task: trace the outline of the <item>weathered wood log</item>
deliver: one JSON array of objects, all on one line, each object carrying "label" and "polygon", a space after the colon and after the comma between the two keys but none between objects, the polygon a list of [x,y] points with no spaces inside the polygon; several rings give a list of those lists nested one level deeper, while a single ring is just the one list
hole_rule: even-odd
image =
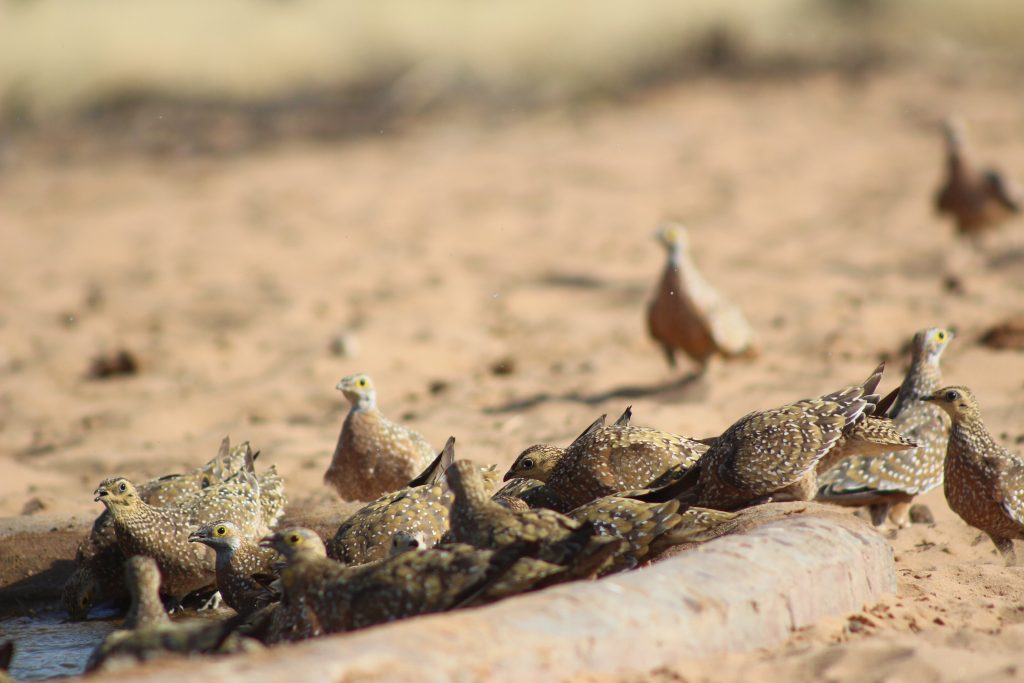
[{"label": "weathered wood log", "polygon": [[783,640],[794,630],[824,617],[857,611],[897,588],[893,554],[887,542],[859,519],[823,506],[803,503],[763,506],[745,513],[744,532],[715,540],[641,569],[592,582],[569,584],[479,608],[419,618],[233,658],[168,662],[106,675],[106,680],[179,683],[190,680],[244,681],[248,683],[318,681],[491,681],[558,680],[583,674],[605,675],[647,671],[678,660],[770,646]]}]

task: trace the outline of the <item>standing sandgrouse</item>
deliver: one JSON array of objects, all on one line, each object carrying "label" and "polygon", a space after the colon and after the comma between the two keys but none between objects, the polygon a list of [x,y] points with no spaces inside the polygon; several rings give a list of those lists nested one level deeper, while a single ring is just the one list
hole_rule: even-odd
[{"label": "standing sandgrouse", "polygon": [[994,169],[977,167],[972,161],[965,144],[962,126],[957,120],[946,120],[942,126],[946,145],[946,178],[935,199],[937,210],[952,217],[960,234],[974,239],[988,229],[994,227],[1014,214],[1020,213],[1024,200],[1020,189]]},{"label": "standing sandgrouse", "polygon": [[815,467],[836,448],[843,448],[850,434],[855,432],[878,402],[879,397],[873,393],[881,379],[884,367],[882,363],[863,384],[850,386],[817,398],[801,400],[778,408],[753,412],[741,418],[716,439],[691,472],[670,487],[678,487],[684,491],[679,495],[684,503],[726,511],[735,510],[782,493],[794,498],[810,499],[816,490]]},{"label": "standing sandgrouse", "polygon": [[325,483],[331,485],[344,500],[370,501],[384,494],[401,488],[428,465],[436,452],[419,433],[386,419],[377,406],[376,391],[371,378],[364,373],[343,377],[337,387],[351,404],[351,408],[343,424],[331,463],[324,476]]},{"label": "standing sandgrouse", "polygon": [[740,309],[715,289],[703,276],[697,268],[690,253],[686,230],[679,224],[667,224],[657,232],[657,238],[667,250],[668,260],[654,296],[648,307],[648,329],[651,336],[663,349],[670,366],[675,367],[675,352],[680,349],[698,363],[703,373],[712,357],[718,355],[728,358],[757,354],[755,334]]},{"label": "standing sandgrouse", "polygon": [[935,392],[942,384],[940,361],[943,352],[954,336],[953,331],[942,328],[928,328],[918,332],[913,339],[911,364],[889,415],[899,432],[917,444],[917,448],[874,455],[855,456],[842,461],[820,479],[819,500],[845,505],[870,507],[872,520],[876,526],[882,525],[887,517],[898,527],[905,527],[909,522],[909,507],[913,498],[933,489],[942,483],[945,456],[950,427],[949,417],[938,406],[919,400]]},{"label": "standing sandgrouse", "polygon": [[1024,540],[1024,459],[998,444],[988,431],[982,419],[976,398],[967,387],[953,386],[938,390],[921,400],[932,402],[950,415],[951,427],[945,462],[944,491],[949,507],[966,522],[987,533],[1010,566],[1016,561],[1013,540]]}]

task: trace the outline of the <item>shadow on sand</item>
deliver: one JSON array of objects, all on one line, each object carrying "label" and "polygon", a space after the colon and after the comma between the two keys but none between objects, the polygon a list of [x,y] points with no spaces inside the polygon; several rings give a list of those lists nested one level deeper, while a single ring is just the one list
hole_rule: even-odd
[{"label": "shadow on sand", "polygon": [[647,398],[666,403],[694,402],[706,398],[707,386],[702,374],[694,372],[669,381],[650,385],[624,385],[593,393],[568,392],[561,394],[542,392],[501,404],[484,408],[484,414],[499,414],[515,412],[548,402],[574,402],[590,405],[598,405],[612,399],[632,399]]}]

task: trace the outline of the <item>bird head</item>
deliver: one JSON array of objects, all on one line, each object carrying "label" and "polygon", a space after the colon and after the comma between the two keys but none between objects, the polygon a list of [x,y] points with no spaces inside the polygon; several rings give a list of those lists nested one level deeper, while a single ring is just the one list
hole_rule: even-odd
[{"label": "bird head", "polygon": [[669,222],[661,225],[655,232],[655,238],[670,252],[687,250],[689,246],[688,233],[686,228],[682,224],[674,222]]},{"label": "bird head", "polygon": [[289,560],[309,556],[326,557],[326,550],[324,544],[320,537],[312,530],[300,527],[293,527],[279,530],[269,536],[262,538],[259,542],[260,547],[272,548]]},{"label": "bird head", "polygon": [[955,337],[954,331],[947,328],[934,327],[924,329],[915,334],[913,348],[913,354],[931,363],[937,362],[950,341]]},{"label": "bird head", "polygon": [[373,407],[376,403],[376,395],[374,383],[370,377],[364,373],[359,373],[343,377],[335,387],[343,393],[346,398],[353,406],[361,408]]},{"label": "bird head", "polygon": [[558,461],[565,450],[551,445],[538,444],[529,447],[518,456],[504,476],[504,482],[514,478],[525,478],[546,482]]},{"label": "bird head", "polygon": [[103,480],[95,491],[95,501],[101,502],[111,511],[123,507],[129,507],[139,502],[138,494],[133,484],[128,480],[122,477],[114,477]]},{"label": "bird head", "polygon": [[423,532],[412,532],[400,531],[393,534],[391,543],[390,556],[393,557],[408,552],[427,548],[426,540]]},{"label": "bird head", "polygon": [[223,549],[237,550],[241,543],[241,532],[235,524],[226,520],[220,520],[213,523],[200,527],[189,534],[188,538],[189,542],[199,542],[216,550]]},{"label": "bird head", "polygon": [[932,402],[947,413],[954,419],[974,416],[978,414],[978,405],[976,399],[971,390],[963,386],[950,386],[938,390],[927,396],[921,397],[922,401]]},{"label": "bird head", "polygon": [[75,571],[64,585],[62,592],[62,603],[69,615],[71,621],[85,620],[93,603],[93,598],[96,591],[96,581],[91,571],[84,567]]}]

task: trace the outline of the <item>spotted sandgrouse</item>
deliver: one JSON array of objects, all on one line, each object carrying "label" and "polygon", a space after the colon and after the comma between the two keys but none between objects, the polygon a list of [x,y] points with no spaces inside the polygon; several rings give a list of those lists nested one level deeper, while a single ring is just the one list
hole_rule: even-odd
[{"label": "spotted sandgrouse", "polygon": [[230,520],[219,520],[203,526],[189,534],[188,541],[202,543],[216,551],[216,586],[226,604],[241,615],[248,615],[268,602],[269,584],[275,579],[273,563],[277,556],[275,551],[259,547]]},{"label": "spotted sandgrouse", "polygon": [[954,336],[953,331],[942,328],[928,328],[917,332],[912,343],[912,361],[889,415],[900,433],[918,444],[916,448],[873,455],[862,455],[845,459],[821,478],[818,499],[843,505],[870,506],[872,521],[879,526],[888,518],[900,528],[909,524],[909,506],[913,498],[933,489],[942,483],[944,461],[950,426],[949,416],[937,406],[920,400],[938,389],[942,383],[939,361],[943,352]]},{"label": "spotted sandgrouse", "polygon": [[950,119],[944,122],[943,129],[946,146],[946,176],[934,202],[939,212],[950,215],[955,222],[959,234],[973,238],[1004,221],[1013,214],[1020,213],[1024,199],[1019,188],[994,169],[978,167],[973,161],[965,144],[962,126],[958,121]]},{"label": "spotted sandgrouse", "polygon": [[565,512],[607,495],[646,487],[672,467],[689,468],[708,449],[707,445],[687,437],[639,426],[615,424],[606,427],[600,419],[565,449],[556,449],[549,447],[527,449],[516,461],[521,469],[524,458],[531,457],[543,464],[534,468],[535,478],[543,475],[539,470],[550,468],[550,473],[545,476],[546,487],[556,500],[552,508]]},{"label": "spotted sandgrouse", "polygon": [[712,286],[699,271],[690,253],[688,235],[682,225],[668,224],[659,229],[657,237],[667,251],[668,259],[653,299],[648,306],[648,329],[650,334],[663,349],[670,366],[675,367],[675,353],[679,349],[696,361],[703,372],[711,358],[717,355],[726,358],[755,355],[757,351],[753,330],[738,307]]},{"label": "spotted sandgrouse", "polygon": [[1008,564],[1015,564],[1014,540],[1024,539],[1024,459],[998,444],[988,431],[982,419],[976,397],[967,387],[953,386],[938,390],[921,400],[932,402],[946,412],[951,417],[951,429],[946,453],[944,479],[944,493],[950,508],[966,522],[988,534]]},{"label": "spotted sandgrouse", "polygon": [[[802,400],[777,408],[753,412],[741,418],[716,439],[692,471],[675,484],[684,492],[680,494],[684,503],[722,510],[735,510],[785,492],[796,498],[799,491],[813,497],[816,487],[812,478],[817,464],[835,448],[841,448],[847,436],[857,428],[878,402],[879,397],[873,393],[881,379],[884,364],[879,366],[863,384],[850,386],[820,397]],[[810,486],[802,485],[809,479]]]},{"label": "spotted sandgrouse", "polygon": [[419,433],[386,419],[377,406],[376,388],[370,377],[364,373],[344,377],[336,386],[351,403],[351,408],[343,424],[331,463],[324,476],[325,483],[331,485],[344,500],[370,501],[402,487],[426,467],[436,452]]}]

